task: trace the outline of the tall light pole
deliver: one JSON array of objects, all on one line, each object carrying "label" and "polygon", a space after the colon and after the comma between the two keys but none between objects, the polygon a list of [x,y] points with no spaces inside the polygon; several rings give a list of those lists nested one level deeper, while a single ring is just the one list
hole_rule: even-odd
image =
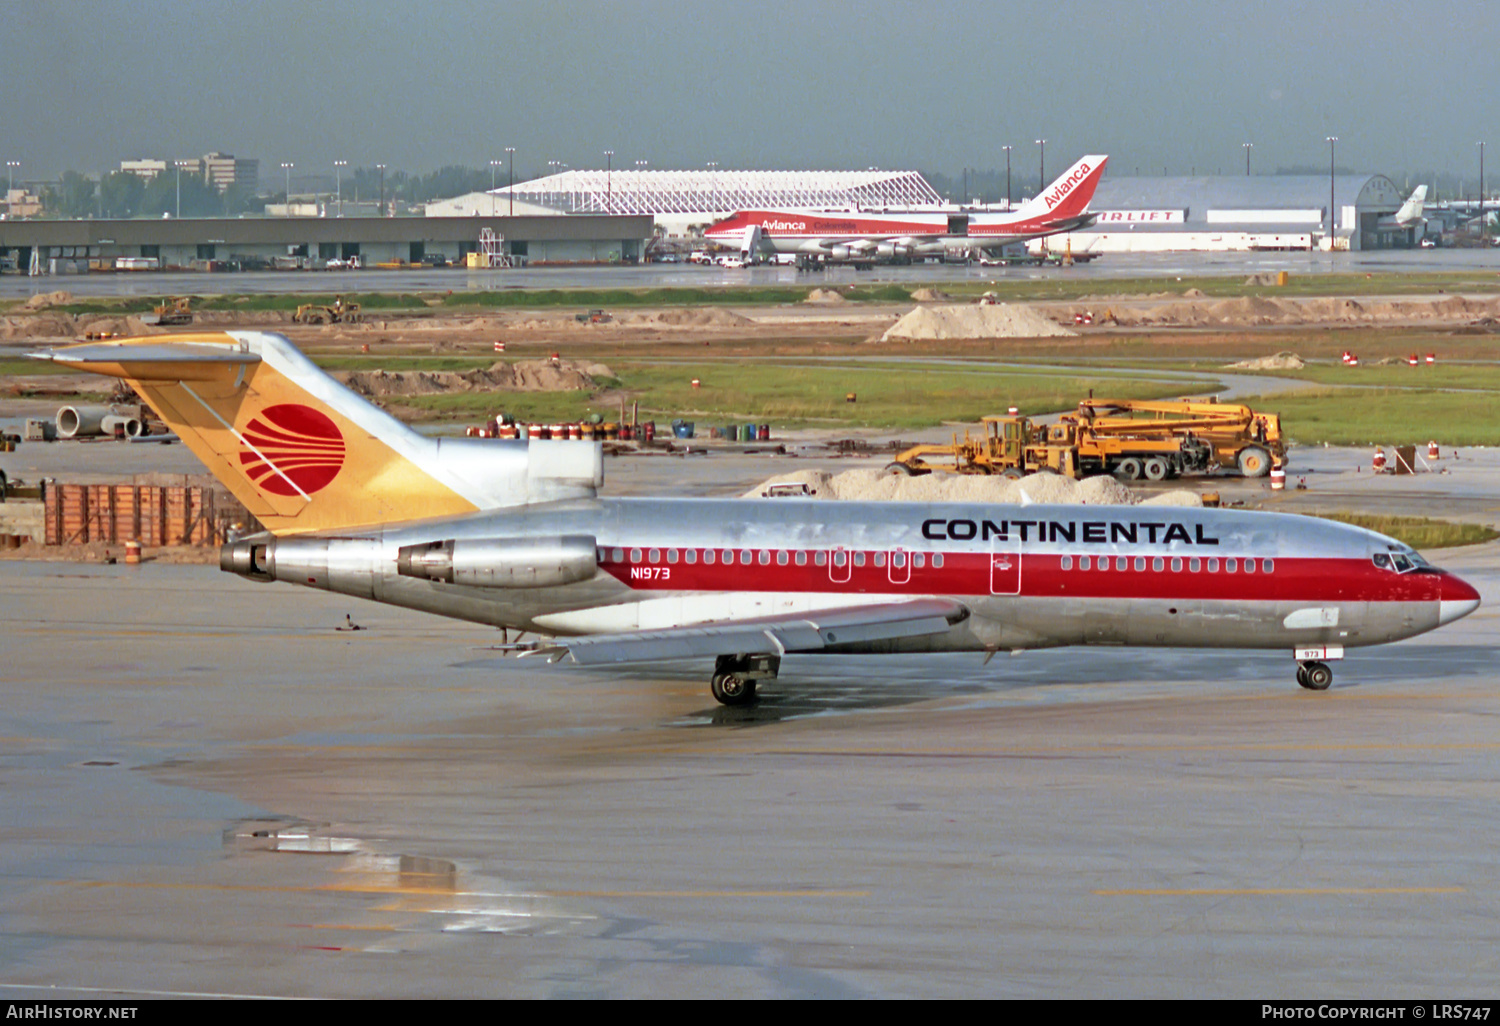
[{"label": "tall light pole", "polygon": [[384,183],[384,172],[387,165],[383,163],[377,163],[376,167],[379,172],[379,201],[378,212],[381,217],[385,216]]},{"label": "tall light pole", "polygon": [[1242,144],[1245,154],[1245,159],[1246,177],[1250,176],[1250,158],[1254,143],[1247,142]]},{"label": "tall light pole", "polygon": [[505,147],[505,151],[507,155],[508,173],[508,188],[509,216],[514,217],[514,177],[513,156],[515,151],[515,147]]},{"label": "tall light pole", "polygon": [[[709,186],[710,202],[714,204],[718,203],[717,186],[717,175],[716,170],[719,165],[717,161],[709,161],[705,163],[709,173]],[[710,208],[717,212],[717,205]]]},{"label": "tall light pole", "polygon": [[505,162],[498,160],[490,160],[489,163],[492,173],[492,186],[491,190],[492,204],[492,218],[496,215],[495,179],[497,167]]},{"label": "tall light pole", "polygon": [[611,183],[613,150],[607,150],[603,152],[607,159],[607,180],[606,203],[606,214],[612,213]]},{"label": "tall light pole", "polygon": [[1479,212],[1481,228],[1481,244],[1487,244],[1487,222],[1484,207],[1484,151],[1485,143],[1480,140],[1477,144],[1479,151]]},{"label": "tall light pole", "polygon": [[1329,136],[1325,139],[1330,145],[1330,194],[1329,217],[1329,252],[1333,253],[1336,232],[1335,183],[1335,156],[1338,137]]},{"label": "tall light pole", "polygon": [[1039,181],[1038,196],[1045,188],[1045,139],[1034,140],[1039,147]]},{"label": "tall light pole", "polygon": [[290,171],[295,165],[290,162],[282,162],[280,165],[284,171],[286,184],[285,197],[285,208],[287,217],[291,217],[290,208]]},{"label": "tall light pole", "polygon": [[190,165],[190,161],[176,160],[174,164],[176,171],[176,210],[175,217],[181,219],[181,194],[180,190],[181,170],[186,166]]},{"label": "tall light pole", "polygon": [[1006,209],[1010,210],[1012,201],[1011,174],[1011,153],[1013,146],[1009,145],[1005,145],[1001,147],[1006,156],[1007,181],[1006,198]]},{"label": "tall light pole", "polygon": [[14,191],[14,177],[15,169],[20,166],[20,162],[11,160],[6,162],[8,177],[8,185],[6,209],[8,218],[11,213],[11,195]]},{"label": "tall light pole", "polygon": [[342,181],[342,168],[347,166],[348,161],[342,160],[335,160],[333,164],[335,172],[337,200],[337,211],[336,216],[342,218],[342,195],[341,191]]}]

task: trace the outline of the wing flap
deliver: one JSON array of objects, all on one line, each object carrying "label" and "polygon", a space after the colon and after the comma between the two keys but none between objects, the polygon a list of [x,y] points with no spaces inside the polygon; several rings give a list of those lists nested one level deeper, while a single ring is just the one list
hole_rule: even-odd
[{"label": "wing flap", "polygon": [[538,647],[534,652],[556,661],[566,656],[581,665],[685,659],[737,654],[808,652],[849,644],[945,633],[969,614],[963,604],[943,599],[919,599],[915,600],[735,621],[721,621],[657,630],[613,633],[555,639]]}]

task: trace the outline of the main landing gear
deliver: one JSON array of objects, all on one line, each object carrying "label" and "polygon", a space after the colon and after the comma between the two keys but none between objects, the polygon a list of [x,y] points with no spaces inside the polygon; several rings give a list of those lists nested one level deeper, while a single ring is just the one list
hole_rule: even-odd
[{"label": "main landing gear", "polygon": [[717,701],[727,706],[742,706],[755,702],[757,695],[757,682],[761,679],[775,679],[779,670],[780,656],[765,654],[761,655],[726,655],[717,657],[713,676],[711,680],[711,692]]},{"label": "main landing gear", "polygon": [[1333,679],[1332,670],[1324,663],[1315,661],[1299,662],[1297,673],[1297,681],[1301,687],[1309,690],[1322,691],[1329,688]]}]

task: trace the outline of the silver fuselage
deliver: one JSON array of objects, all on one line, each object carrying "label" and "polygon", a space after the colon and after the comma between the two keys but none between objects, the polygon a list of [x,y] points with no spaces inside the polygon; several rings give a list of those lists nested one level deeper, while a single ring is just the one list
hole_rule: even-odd
[{"label": "silver fuselage", "polygon": [[1256,648],[1379,644],[1420,634],[1473,610],[1478,594],[1457,578],[1419,562],[1403,573],[1375,563],[1378,553],[1411,553],[1407,547],[1369,531],[1309,517],[1195,508],[830,502],[807,500],[594,499],[570,501],[323,535],[256,537],[225,546],[223,566],[256,579],[285,581],[457,618],[556,636],[659,629],[936,596],[960,602],[971,614],[943,634],[836,647],[835,651],[907,651],[1020,649],[1082,644]]}]

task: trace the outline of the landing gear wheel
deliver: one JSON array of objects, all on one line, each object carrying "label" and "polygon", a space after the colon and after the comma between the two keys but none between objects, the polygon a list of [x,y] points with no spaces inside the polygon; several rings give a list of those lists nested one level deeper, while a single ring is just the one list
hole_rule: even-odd
[{"label": "landing gear wheel", "polygon": [[1161,481],[1167,478],[1170,469],[1167,461],[1161,458],[1154,457],[1146,460],[1142,465],[1142,473],[1147,480],[1154,481]]},{"label": "landing gear wheel", "polygon": [[1309,662],[1299,666],[1297,674],[1298,683],[1305,689],[1319,691],[1327,690],[1331,685],[1333,678],[1332,670],[1325,664],[1320,662]]},{"label": "landing gear wheel", "polygon": [[1138,480],[1141,476],[1143,467],[1140,460],[1133,457],[1128,457],[1119,461],[1116,465],[1114,471],[1115,476],[1123,480]]},{"label": "landing gear wheel", "polygon": [[1269,475],[1271,468],[1271,462],[1269,454],[1266,450],[1257,446],[1250,446],[1240,451],[1237,457],[1237,466],[1243,476],[1248,478],[1263,477]]},{"label": "landing gear wheel", "polygon": [[741,706],[754,702],[756,698],[756,681],[747,680],[734,673],[716,673],[711,680],[711,691],[717,701],[727,706]]}]

